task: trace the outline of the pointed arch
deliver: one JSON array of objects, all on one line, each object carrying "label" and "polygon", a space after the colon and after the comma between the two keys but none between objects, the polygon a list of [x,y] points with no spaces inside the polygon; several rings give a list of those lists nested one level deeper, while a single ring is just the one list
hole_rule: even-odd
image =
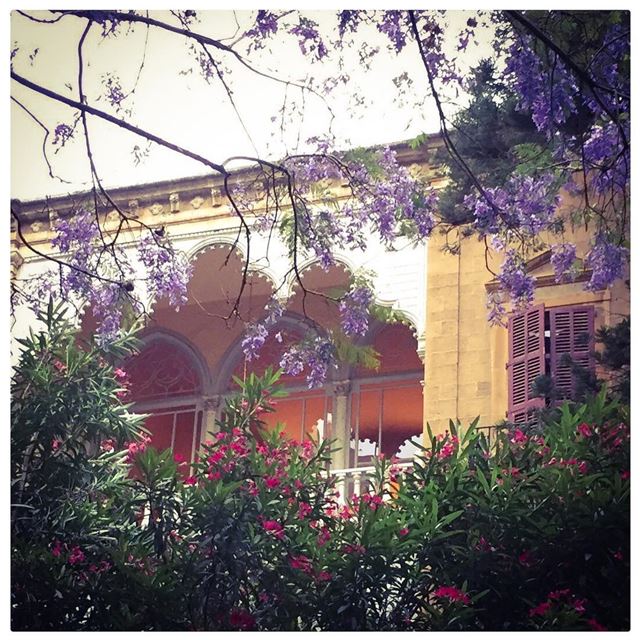
[{"label": "pointed arch", "polygon": [[125,365],[131,384],[131,395],[134,401],[140,403],[177,398],[195,397],[207,392],[211,385],[210,373],[206,361],[195,345],[183,335],[165,328],[152,328],[144,331],[141,336],[143,345],[138,354],[131,357]]}]

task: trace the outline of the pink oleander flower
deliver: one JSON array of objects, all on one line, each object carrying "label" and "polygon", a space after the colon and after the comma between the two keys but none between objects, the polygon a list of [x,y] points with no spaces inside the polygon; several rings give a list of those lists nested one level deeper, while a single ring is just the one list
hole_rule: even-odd
[{"label": "pink oleander flower", "polygon": [[197,478],[193,476],[190,476],[184,480],[184,484],[190,486],[196,485],[198,482]]},{"label": "pink oleander flower", "polygon": [[114,451],[115,449],[115,441],[112,439],[104,439],[100,444],[100,450],[103,452],[110,453]]},{"label": "pink oleander flower", "polygon": [[125,380],[126,380],[127,376],[126,372],[120,368],[116,368],[114,371],[114,375],[116,379],[120,381]]},{"label": "pink oleander flower", "polygon": [[585,461],[581,461],[578,465],[578,469],[579,473],[584,474],[586,474],[588,470],[588,463]]},{"label": "pink oleander flower", "polygon": [[64,546],[59,540],[55,540],[53,546],[51,553],[56,558],[61,556]]},{"label": "pink oleander flower", "polygon": [[620,476],[622,480],[626,480],[630,479],[630,471],[628,470],[626,470],[622,472],[621,471]]},{"label": "pink oleander flower", "polygon": [[313,442],[309,440],[304,440],[301,445],[300,457],[304,460],[308,460],[312,458],[314,454],[315,450],[315,446]]},{"label": "pink oleander flower", "polygon": [[280,481],[279,478],[272,476],[265,476],[264,481],[266,487],[270,489],[274,489],[278,487],[280,485]]},{"label": "pink oleander flower", "polygon": [[577,433],[586,438],[592,436],[593,432],[590,426],[586,423],[581,423],[577,428]]},{"label": "pink oleander flower", "polygon": [[518,557],[518,561],[521,565],[525,567],[531,567],[534,563],[534,559],[532,553],[528,550],[524,550]]},{"label": "pink oleander flower", "polygon": [[174,461],[178,464],[182,464],[186,462],[185,456],[179,453],[175,453],[173,457]]},{"label": "pink oleander flower", "polygon": [[343,546],[343,551],[348,554],[361,555],[365,553],[365,547],[359,544],[347,544]]},{"label": "pink oleander flower", "polygon": [[84,561],[85,559],[85,555],[81,549],[77,546],[74,546],[72,549],[68,558],[68,564],[74,565]]},{"label": "pink oleander flower", "polygon": [[409,534],[409,530],[407,527],[403,527],[398,531],[398,535],[399,537],[403,537]]},{"label": "pink oleander flower", "polygon": [[52,365],[56,368],[56,370],[62,373],[66,372],[67,368],[67,366],[59,360],[57,358]]},{"label": "pink oleander flower", "polygon": [[461,590],[453,586],[442,586],[437,588],[434,592],[435,597],[448,599],[451,602],[461,602],[467,606],[470,602],[468,595]]},{"label": "pink oleander flower", "polygon": [[311,560],[305,555],[301,554],[302,555],[292,556],[289,560],[290,566],[294,569],[300,570],[308,574],[312,573],[313,569]]},{"label": "pink oleander flower", "polygon": [[340,510],[338,514],[340,518],[344,519],[348,519],[352,517],[354,515],[354,511],[347,505],[343,505]]},{"label": "pink oleander flower", "polygon": [[251,630],[255,628],[256,620],[247,610],[235,608],[231,610],[229,617],[229,622],[232,627],[239,630]]},{"label": "pink oleander flower", "polygon": [[207,475],[207,479],[212,480],[220,480],[222,475],[220,471],[210,471]]},{"label": "pink oleander flower", "polygon": [[322,570],[324,571],[320,571],[316,576],[317,581],[327,581],[331,580],[332,576],[331,572],[326,571]]},{"label": "pink oleander flower", "polygon": [[284,529],[282,525],[278,522],[273,520],[262,520],[262,526],[265,531],[272,534],[277,538],[281,540],[284,536]]},{"label": "pink oleander flower", "polygon": [[55,438],[54,438],[51,443],[51,448],[53,451],[57,451],[60,447],[62,444],[62,440]]},{"label": "pink oleander flower", "polygon": [[321,529],[317,538],[317,544],[321,547],[325,545],[331,538],[331,534],[330,530],[326,527]]},{"label": "pink oleander flower", "polygon": [[622,550],[618,550],[612,554],[615,560],[622,561],[623,559],[623,555],[621,551]]},{"label": "pink oleander flower", "polygon": [[579,599],[575,598],[571,603],[571,605],[577,613],[584,613],[586,610],[585,606],[587,601],[585,600],[587,599]]},{"label": "pink oleander flower", "polygon": [[298,512],[297,517],[302,520],[303,519],[312,513],[312,509],[311,505],[305,502],[300,502],[298,506]]},{"label": "pink oleander flower", "polygon": [[520,428],[516,428],[510,440],[511,444],[527,444],[528,438]]},{"label": "pink oleander flower", "polygon": [[513,467],[509,468],[506,468],[502,469],[502,475],[505,476],[510,476],[513,478],[519,478],[521,474],[520,469]]},{"label": "pink oleander flower", "polygon": [[266,603],[269,601],[269,597],[267,593],[263,591],[262,593],[261,591],[258,597],[261,603]]},{"label": "pink oleander flower", "polygon": [[548,597],[549,600],[560,600],[570,595],[572,590],[568,589],[563,589],[561,590],[557,590],[549,592]]},{"label": "pink oleander flower", "polygon": [[587,622],[591,629],[595,631],[607,631],[607,628],[602,625],[599,623],[593,618],[587,620]]},{"label": "pink oleander flower", "polygon": [[533,617],[537,615],[543,616],[551,609],[552,603],[548,601],[541,603],[535,607],[534,607],[529,610],[529,617]]}]

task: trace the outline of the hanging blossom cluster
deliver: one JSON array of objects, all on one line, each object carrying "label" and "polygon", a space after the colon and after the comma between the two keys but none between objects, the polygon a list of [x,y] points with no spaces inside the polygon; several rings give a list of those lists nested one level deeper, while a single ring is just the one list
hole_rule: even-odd
[{"label": "hanging blossom cluster", "polygon": [[274,35],[278,30],[278,19],[275,14],[267,10],[258,10],[253,28],[245,32],[245,36],[252,40],[252,48],[257,49],[263,48],[267,39]]},{"label": "hanging blossom cluster", "polygon": [[394,150],[386,147],[376,153],[376,163],[383,173],[383,177],[377,178],[362,164],[355,164],[350,171],[355,176],[356,192],[358,204],[382,239],[389,243],[398,236],[400,224],[408,223],[419,239],[427,238],[435,226],[438,197],[434,189],[421,185],[418,179],[414,178],[407,169],[399,164]]},{"label": "hanging blossom cluster", "polygon": [[513,83],[514,89],[519,98],[519,108],[524,111],[530,111],[534,123],[539,131],[544,132],[551,138],[554,127],[565,122],[570,114],[577,111],[574,97],[578,91],[575,81],[560,59],[555,59],[550,72],[546,69],[536,52],[531,37],[526,37],[521,40],[517,40],[509,47],[507,63],[505,71],[508,79]]},{"label": "hanging blossom cluster", "polygon": [[320,34],[317,23],[305,17],[300,16],[298,24],[288,30],[290,34],[297,36],[300,49],[304,56],[309,56],[314,60],[321,60],[328,54],[328,50]]},{"label": "hanging blossom cluster", "polygon": [[[402,233],[408,232],[420,240],[427,238],[435,227],[438,196],[434,189],[423,184],[398,162],[396,152],[387,147],[368,154],[364,157],[350,154],[330,154],[326,142],[318,141],[318,153],[286,160],[285,164],[295,184],[297,238],[304,248],[312,251],[325,269],[334,264],[333,248],[364,249],[372,228],[389,245]],[[347,179],[353,196],[338,202],[330,189],[331,184]]]},{"label": "hanging blossom cluster", "polygon": [[[41,290],[47,289],[50,294],[57,294],[63,299],[77,298],[90,304],[92,311],[98,322],[98,337],[103,343],[112,340],[119,334],[122,316],[122,304],[127,292],[132,288],[131,281],[133,273],[124,253],[116,248],[111,252],[104,251],[99,241],[100,231],[95,214],[83,209],[72,216],[61,220],[57,224],[51,245],[67,256],[66,261],[68,265],[61,268],[60,278],[53,276],[44,279],[40,286]],[[93,273],[104,275],[100,278],[92,277]],[[40,304],[47,299],[41,297]]]},{"label": "hanging blossom cluster", "polygon": [[178,308],[187,302],[187,286],[192,274],[192,266],[184,255],[173,248],[168,240],[158,238],[157,234],[150,232],[139,241],[138,248],[138,258],[147,270],[148,276],[147,280],[149,293],[157,299],[168,298],[171,305]]},{"label": "hanging blossom cluster", "polygon": [[551,256],[550,261],[554,270],[556,282],[561,282],[567,280],[573,280],[577,274],[575,268],[576,258],[576,246],[570,242],[551,245]]},{"label": "hanging blossom cluster", "polygon": [[560,201],[553,175],[547,174],[537,177],[516,174],[511,176],[505,186],[485,189],[485,196],[474,194],[467,195],[463,204],[473,212],[475,217],[474,224],[475,228],[481,236],[490,235],[501,235],[505,240],[509,239],[511,230],[518,230],[532,236],[549,228],[554,223],[556,210]]},{"label": "hanging blossom cluster", "polygon": [[525,308],[532,304],[534,297],[534,278],[527,273],[523,259],[514,249],[510,248],[505,251],[505,259],[502,265],[501,271],[497,277],[503,291],[505,291],[513,302],[516,308]]},{"label": "hanging blossom cluster", "polygon": [[369,324],[369,309],[374,297],[370,284],[354,284],[346,295],[344,295],[339,305],[342,329],[347,336],[364,336],[368,330]]},{"label": "hanging blossom cluster", "polygon": [[626,248],[610,242],[601,234],[596,238],[595,242],[586,259],[585,263],[588,268],[592,270],[592,274],[590,279],[585,288],[592,291],[600,290],[611,286],[615,281],[624,277],[626,268],[628,261],[628,251]]},{"label": "hanging blossom cluster", "polygon": [[270,328],[276,325],[283,315],[284,309],[278,300],[272,298],[266,306],[267,315],[261,322],[248,324],[241,345],[247,361],[259,358],[259,353],[268,337]]},{"label": "hanging blossom cluster", "polygon": [[310,389],[322,386],[326,380],[330,369],[335,366],[335,347],[328,338],[317,335],[308,338],[300,344],[294,345],[287,350],[280,361],[280,366],[286,375],[297,376],[307,369],[306,381]]},{"label": "hanging blossom cluster", "polygon": [[583,151],[585,163],[592,171],[590,183],[598,194],[602,195],[613,194],[622,194],[629,188],[630,172],[630,148],[624,148],[622,137],[623,131],[627,139],[629,139],[629,123],[619,126],[611,122],[605,125],[593,127],[588,138],[583,145]]}]

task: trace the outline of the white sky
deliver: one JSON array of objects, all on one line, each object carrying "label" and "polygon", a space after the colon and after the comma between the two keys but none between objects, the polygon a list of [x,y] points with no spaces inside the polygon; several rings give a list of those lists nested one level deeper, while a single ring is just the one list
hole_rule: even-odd
[{"label": "white sky", "polygon": [[[134,98],[132,123],[219,163],[233,155],[257,155],[217,79],[210,86],[202,79],[182,37],[151,28],[149,32],[145,62]],[[427,79],[414,46],[409,46],[400,55],[384,51],[375,58],[368,74],[358,68],[355,48],[344,53],[351,80],[346,89],[336,90],[329,99],[336,115],[332,128],[343,147],[393,142],[438,129],[437,113],[430,99],[420,106],[394,104],[397,91],[391,79],[406,71],[413,80],[417,95],[424,98]],[[278,112],[284,101],[283,85],[256,76],[224,54],[220,58],[230,66],[235,101],[260,156],[275,159],[310,136],[326,133],[329,114],[317,98],[307,97],[304,120],[295,115],[285,126],[283,139]],[[41,150],[43,130],[12,101],[11,106],[11,196],[26,200],[89,188],[89,173],[80,126],[75,139],[57,153],[49,144],[49,156],[55,170],[69,185],[49,178]],[[11,20],[11,42],[19,42],[20,50],[13,64],[18,73],[50,89],[77,99],[77,44],[86,22],[71,16],[53,25],[38,25],[13,12]],[[98,171],[106,186],[120,186],[206,173],[206,167],[173,152],[153,146],[150,156],[136,167],[133,160],[132,148],[146,142],[110,124],[89,116],[90,133]],[[126,92],[132,85],[141,62],[147,30],[144,25],[136,25],[121,36],[102,40],[96,26],[85,43],[85,90],[90,104],[112,112],[104,100],[97,101],[103,91],[100,80],[106,72],[116,72]],[[253,65],[285,79],[303,79],[310,74],[320,78],[336,73],[336,61],[311,65],[300,53],[295,38],[277,36],[270,51],[251,55]],[[12,81],[11,92],[53,131],[57,124],[72,122],[73,109],[57,105]],[[193,29],[216,38],[232,37],[237,32],[236,17],[243,33],[251,23],[253,12],[227,10],[202,12],[202,24]],[[452,24],[452,41],[471,13],[452,11],[446,16]],[[388,40],[372,28],[358,38],[386,50]],[[335,25],[334,12],[304,12],[326,28]],[[351,95],[357,88],[366,97],[364,106],[354,110]],[[288,88],[289,103],[300,96],[300,91]],[[169,22],[167,12],[152,12],[152,16]],[[479,57],[476,49],[464,62],[475,62]],[[52,17],[49,13],[28,12],[33,15]],[[29,58],[35,48],[39,50],[32,63]],[[192,68],[193,72],[184,76],[179,73]]]}]

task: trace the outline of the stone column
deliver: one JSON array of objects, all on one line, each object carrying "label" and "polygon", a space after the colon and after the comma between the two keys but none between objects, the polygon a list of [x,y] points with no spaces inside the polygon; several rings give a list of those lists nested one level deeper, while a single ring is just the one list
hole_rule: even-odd
[{"label": "stone column", "polygon": [[202,424],[201,435],[201,444],[206,440],[211,439],[218,429],[215,423],[221,407],[221,396],[215,395],[204,399]]},{"label": "stone column", "polygon": [[335,441],[333,446],[340,449],[332,453],[331,466],[334,469],[348,468],[349,464],[350,424],[350,417],[349,402],[351,387],[350,380],[335,383],[334,390],[331,432],[330,437]]}]

